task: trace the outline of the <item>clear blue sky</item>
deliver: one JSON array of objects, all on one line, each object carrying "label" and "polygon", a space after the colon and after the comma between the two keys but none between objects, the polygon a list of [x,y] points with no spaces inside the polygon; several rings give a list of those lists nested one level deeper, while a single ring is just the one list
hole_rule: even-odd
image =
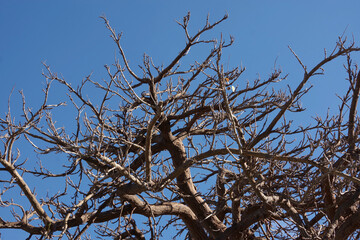
[{"label": "clear blue sky", "polygon": [[[206,15],[210,13],[210,19],[215,20],[227,13],[231,17],[208,36],[217,37],[221,31],[225,36],[232,34],[235,38],[235,43],[224,60],[232,66],[241,64],[247,68],[245,78],[251,80],[259,76],[266,78],[276,63],[285,73],[289,73],[289,84],[299,82],[302,73],[300,67],[288,49],[289,44],[307,65],[311,66],[322,58],[324,48],[332,49],[338,37],[346,30],[346,34],[360,40],[359,1],[337,1],[333,0],[321,1],[189,1],[75,1],[10,1],[0,0],[0,79],[2,86],[0,90],[0,113],[4,114],[9,93],[14,86],[16,90],[23,89],[30,104],[37,103],[44,81],[41,74],[43,60],[50,65],[54,71],[62,73],[65,78],[75,84],[80,82],[82,78],[92,72],[100,81],[105,75],[104,64],[112,64],[115,52],[115,48],[103,23],[99,16],[106,15],[115,29],[124,33],[123,45],[132,64],[137,65],[140,61],[144,52],[153,57],[157,64],[167,63],[184,45],[184,35],[175,22],[190,11],[192,15],[191,26],[193,31],[203,26]],[[315,82],[316,87],[326,82],[324,86],[316,89],[338,87],[342,80],[332,75]],[[338,64],[335,74],[342,70]],[[13,101],[17,98],[15,93]]]},{"label": "clear blue sky", "polygon": [[[192,32],[203,26],[207,14],[210,14],[210,20],[217,20],[227,12],[230,18],[207,36],[218,37],[221,32],[226,36],[232,35],[235,39],[234,46],[226,52],[225,62],[231,66],[242,65],[248,68],[243,78],[250,80],[258,77],[267,78],[275,64],[282,69],[284,73],[289,73],[289,84],[294,85],[301,80],[302,69],[288,49],[289,44],[309,68],[322,59],[324,47],[332,51],[338,36],[346,30],[345,34],[360,44],[360,21],[359,17],[360,1],[356,0],[297,1],[291,0],[275,1],[266,0],[258,1],[242,0],[230,1],[198,0],[187,1],[156,0],[148,1],[81,0],[74,1],[0,0],[0,113],[2,117],[6,111],[8,96],[14,86],[15,90],[12,99],[12,107],[15,112],[20,108],[17,91],[23,89],[30,106],[39,106],[42,94],[41,89],[44,85],[44,79],[41,75],[43,61],[50,65],[54,71],[60,73],[75,86],[87,75],[93,72],[94,80],[105,78],[104,64],[112,65],[116,49],[99,15],[105,15],[116,30],[123,33],[123,46],[131,63],[138,65],[144,52],[153,57],[155,63],[166,64],[184,45],[184,36],[182,30],[174,21],[182,18],[188,11],[192,12],[191,27]],[[314,87],[309,95],[303,99],[304,107],[312,108],[313,115],[326,113],[327,107],[335,107],[338,102],[334,94],[345,86],[344,72],[340,61],[325,68],[328,74],[313,81]],[[3,239],[20,236],[13,232],[5,232]]]}]

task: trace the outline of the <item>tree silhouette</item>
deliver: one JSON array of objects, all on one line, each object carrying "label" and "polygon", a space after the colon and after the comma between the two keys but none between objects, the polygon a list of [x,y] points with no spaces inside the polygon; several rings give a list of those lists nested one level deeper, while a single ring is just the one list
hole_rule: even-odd
[{"label": "tree silhouette", "polygon": [[[101,237],[112,237],[116,239],[174,238],[203,239],[359,239],[360,217],[359,199],[360,191],[359,166],[359,119],[357,112],[360,84],[360,74],[350,55],[360,49],[340,37],[335,48],[313,67],[309,68],[292,52],[303,68],[303,78],[294,89],[280,89],[276,84],[285,79],[280,70],[274,70],[268,79],[259,79],[245,83],[241,79],[244,68],[225,70],[221,59],[222,50],[232,45],[233,41],[203,39],[201,35],[224,21],[227,16],[212,24],[207,19],[203,28],[193,35],[188,32],[190,13],[177,23],[183,28],[186,38],[186,45],[168,66],[156,66],[150,57],[145,55],[142,66],[135,70],[128,61],[120,42],[121,36],[110,25],[106,18],[102,17],[120,53],[120,58],[111,66],[105,66],[108,76],[107,81],[99,82],[88,76],[76,88],[45,65],[44,75],[47,81],[44,90],[44,101],[37,110],[28,108],[23,97],[22,120],[15,120],[10,111],[1,120],[1,207],[9,213],[0,217],[0,228],[17,229],[30,233],[28,239],[68,238],[73,239],[90,238],[87,232],[94,231]],[[345,56],[348,90],[342,95],[337,114],[314,118],[316,123],[305,127],[291,125],[293,119],[305,110],[301,107],[300,100],[309,90],[305,86],[313,76],[323,74],[322,66],[341,56]],[[58,126],[51,112],[64,107],[65,103],[49,104],[50,85],[64,86],[67,90],[70,105],[76,109],[73,116],[74,127],[69,129]],[[56,194],[47,194],[33,189],[32,179],[55,179],[64,189]],[[191,48],[204,44],[210,48],[208,54],[203,60],[197,59],[186,67],[180,64]],[[26,141],[39,155],[39,165],[34,168],[33,158],[26,161],[26,153],[22,148]],[[8,192],[18,188],[27,201],[9,197]],[[86,91],[91,85],[103,93],[89,98]],[[177,229],[173,236],[164,236],[167,229]],[[62,166],[53,170],[54,161],[61,162]]]}]

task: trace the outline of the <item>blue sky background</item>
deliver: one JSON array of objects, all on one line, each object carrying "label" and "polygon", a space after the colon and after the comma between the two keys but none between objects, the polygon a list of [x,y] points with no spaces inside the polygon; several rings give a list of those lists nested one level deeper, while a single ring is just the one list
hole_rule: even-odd
[{"label": "blue sky background", "polygon": [[[107,77],[103,65],[113,63],[116,49],[103,22],[98,16],[105,15],[116,30],[123,33],[122,45],[132,66],[140,64],[144,52],[153,57],[154,62],[158,64],[166,64],[184,47],[185,39],[182,30],[175,22],[191,11],[190,29],[193,33],[204,25],[208,13],[211,21],[217,20],[228,12],[230,18],[206,36],[213,38],[219,37],[221,32],[225,37],[234,36],[235,42],[231,49],[225,50],[224,63],[230,67],[242,64],[248,69],[242,77],[244,81],[259,78],[267,78],[275,66],[282,69],[284,73],[289,73],[287,84],[294,86],[300,81],[303,74],[301,67],[288,49],[289,44],[307,66],[311,67],[322,59],[324,47],[330,52],[335,46],[338,36],[344,34],[360,43],[360,23],[359,18],[360,0],[289,1],[271,1],[267,0],[257,1],[244,0],[232,1],[196,0],[168,1],[132,1],[96,0],[76,1],[0,0],[0,115],[4,117],[10,92],[14,88],[11,107],[16,114],[20,110],[18,90],[23,89],[29,106],[37,107],[41,103],[42,89],[45,81],[41,74],[43,67],[41,62],[44,61],[52,67],[53,71],[61,74],[74,85],[80,83],[83,78],[93,72],[93,80],[100,80]],[[324,115],[329,107],[334,110],[339,102],[335,95],[336,91],[341,96],[346,85],[345,76],[341,60],[327,66],[325,76],[312,79],[313,89],[303,100],[304,106],[310,110],[309,115],[305,115],[301,121],[306,122],[310,120],[310,115]],[[1,231],[3,240],[21,236],[17,231]],[[194,60],[206,52],[200,47],[192,56]],[[54,99],[64,98],[64,93],[53,89]],[[62,114],[62,120],[66,122],[66,115]]]},{"label": "blue sky background", "polygon": [[[224,60],[230,67],[242,64],[247,68],[244,79],[252,80],[258,77],[266,78],[275,65],[290,75],[288,85],[296,84],[302,76],[301,68],[288,49],[289,44],[310,68],[323,57],[323,48],[330,50],[334,47],[338,36],[346,30],[345,34],[356,39],[360,38],[360,22],[358,18],[359,1],[315,1],[220,1],[167,1],[17,1],[0,0],[0,80],[2,84],[0,91],[0,114],[4,114],[11,89],[15,87],[13,101],[15,105],[17,90],[23,89],[30,105],[38,103],[44,81],[41,73],[43,60],[50,65],[55,72],[59,72],[69,81],[75,84],[80,82],[83,77],[93,72],[94,80],[105,77],[104,64],[112,64],[116,50],[107,30],[99,16],[105,15],[117,31],[124,33],[122,44],[131,63],[135,66],[139,64],[144,52],[153,57],[155,63],[166,64],[184,45],[184,36],[182,30],[175,22],[191,11],[191,28],[193,32],[203,26],[206,15],[210,13],[210,19],[215,20],[228,13],[230,18],[207,36],[218,37],[221,31],[225,36],[235,36],[235,44],[226,54]],[[328,75],[315,82],[314,96],[319,98],[318,105],[326,111],[329,102],[320,102],[319,94],[334,95],[334,90],[338,90],[343,81],[342,69],[340,64],[328,69]],[[313,102],[311,94],[303,100]]]}]

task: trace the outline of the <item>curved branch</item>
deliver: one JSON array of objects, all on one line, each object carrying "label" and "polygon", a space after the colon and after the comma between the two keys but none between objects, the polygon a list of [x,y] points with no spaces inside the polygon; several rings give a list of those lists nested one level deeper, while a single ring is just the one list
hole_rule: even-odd
[{"label": "curved branch", "polygon": [[[266,129],[261,133],[256,136],[248,145],[248,149],[251,149],[253,147],[260,141],[269,135],[275,126],[288,109],[300,93],[304,86],[313,75],[315,75],[318,70],[325,64],[340,56],[342,56],[350,52],[359,51],[360,51],[360,48],[354,48],[352,45],[351,47],[344,49],[345,48],[340,48],[337,53],[329,56],[324,59],[319,63],[309,72],[306,71],[306,68],[304,69],[305,71],[303,80],[302,80],[293,93],[288,101],[282,106],[280,111],[279,112],[273,119]],[[296,56],[295,52],[294,55]]]}]

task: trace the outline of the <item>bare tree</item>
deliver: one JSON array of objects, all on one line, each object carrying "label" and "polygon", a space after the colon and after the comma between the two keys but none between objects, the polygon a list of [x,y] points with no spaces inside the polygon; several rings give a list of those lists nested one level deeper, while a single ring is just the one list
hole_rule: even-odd
[{"label": "bare tree", "polygon": [[[329,55],[325,50],[324,58],[313,68],[309,68],[292,52],[303,68],[303,78],[294,89],[282,89],[275,85],[286,78],[279,70],[274,70],[269,78],[245,83],[241,78],[244,68],[236,68],[226,71],[221,60],[222,50],[229,47],[233,41],[205,40],[200,36],[225,20],[227,16],[212,24],[207,19],[204,27],[192,36],[188,30],[190,14],[178,23],[185,31],[186,45],[166,67],[155,65],[150,57],[145,55],[139,71],[130,66],[120,42],[121,34],[117,34],[104,16],[105,24],[120,53],[120,58],[111,67],[105,65],[109,80],[98,83],[88,76],[76,88],[45,65],[46,86],[42,105],[36,110],[28,109],[23,96],[22,119],[16,121],[10,111],[1,120],[1,207],[9,212],[0,218],[0,228],[17,229],[29,233],[28,239],[35,238],[45,239],[66,237],[72,239],[90,238],[88,232],[116,239],[143,239],[147,236],[156,239],[163,238],[167,229],[173,229],[173,238],[208,239],[359,239],[360,233],[359,124],[357,109],[360,87],[360,75],[357,66],[352,62],[350,53],[360,51],[353,42],[349,44],[341,37]],[[324,118],[316,117],[313,125],[293,127],[291,119],[304,112],[299,100],[310,90],[305,86],[313,76],[323,74],[323,65],[344,55],[348,89],[342,96],[337,113]],[[72,128],[59,127],[51,113],[64,107],[65,103],[50,104],[48,100],[51,83],[66,87],[71,105],[75,108]],[[31,181],[38,178],[58,181],[63,190],[55,194],[40,194]],[[179,64],[192,48],[201,44],[209,46],[208,56],[201,60],[197,59],[186,68]],[[26,160],[26,154],[21,148],[26,140],[39,155],[39,165],[34,169],[33,159]],[[85,89],[93,85],[103,93],[94,99],[88,98]],[[9,192],[18,187],[27,202],[9,198]],[[62,166],[52,170],[53,161],[61,161]]]}]

